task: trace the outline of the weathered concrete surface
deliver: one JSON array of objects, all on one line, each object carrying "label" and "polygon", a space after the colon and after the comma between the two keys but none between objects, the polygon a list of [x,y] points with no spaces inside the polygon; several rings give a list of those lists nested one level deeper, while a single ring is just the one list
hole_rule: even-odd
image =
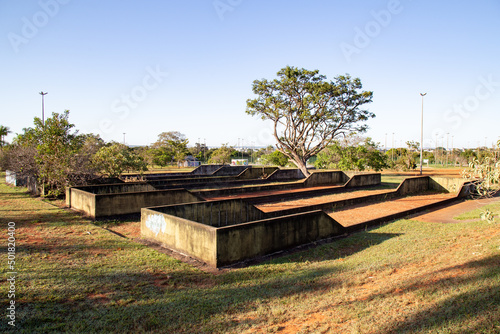
[{"label": "weathered concrete surface", "polygon": [[305,177],[302,172],[298,169],[279,169],[269,175],[268,180],[271,181],[294,180],[304,179]]},{"label": "weathered concrete surface", "polygon": [[322,211],[314,211],[294,215],[278,217],[231,226],[219,228],[217,230],[217,267],[231,264],[238,262],[300,245],[309,243],[330,237],[340,235],[345,233],[345,229]]},{"label": "weathered concrete surface", "polygon": [[[266,214],[241,200],[226,200],[175,205],[146,209],[142,209],[141,226],[141,233],[144,238],[159,242],[167,247],[192,256],[201,260],[214,267],[220,267],[289,248],[357,230],[393,219],[400,218],[411,213],[453,201],[463,195],[463,188],[469,186],[462,184],[460,188],[445,200],[433,204],[344,227],[324,212],[329,207],[321,207],[319,211],[310,206],[299,208],[297,212],[286,210]],[[436,189],[454,188],[452,181],[425,176],[408,178],[395,190],[388,195],[395,198]],[[365,174],[366,178],[359,178],[358,182],[376,182],[380,178],[376,175]],[[371,199],[366,198],[352,199],[342,205],[353,205],[358,200],[366,202]],[[373,196],[372,200],[382,200]]]},{"label": "weathered concrete surface", "polygon": [[464,178],[442,177],[433,176],[430,178],[430,182],[429,184],[430,188],[440,191],[446,191],[454,193],[459,191],[462,186],[466,181]]},{"label": "weathered concrete surface", "polygon": [[210,175],[215,176],[236,176],[238,175],[247,169],[251,168],[253,167],[245,166],[223,166]]},{"label": "weathered concrete surface", "polygon": [[147,207],[172,204],[196,202],[203,200],[195,195],[184,189],[162,190],[135,192],[100,194],[94,194],[90,192],[75,188],[71,188],[71,193],[69,197],[70,201],[69,206],[74,209],[82,211],[93,218],[131,214],[139,213],[143,207]]},{"label": "weathered concrete surface", "polygon": [[304,180],[303,187],[313,187],[323,185],[330,185],[341,184],[345,183],[348,179],[345,173],[341,171],[314,171]]},{"label": "weathered concrete surface", "polygon": [[155,209],[156,211],[205,224],[218,227],[223,226],[239,224],[250,221],[262,219],[265,217],[264,213],[256,208],[252,205],[247,203],[240,199],[234,200],[222,200],[216,201],[198,202],[186,204],[163,206]]},{"label": "weathered concrete surface", "polygon": [[165,214],[152,210],[143,208],[141,211],[141,234],[143,238],[159,242],[166,247],[170,248],[179,252],[187,254],[204,262],[216,268],[217,264],[216,249],[217,251],[216,236],[216,229],[212,227],[185,219]]},{"label": "weathered concrete surface", "polygon": [[399,186],[396,191],[399,196],[403,196],[411,194],[420,193],[430,190],[430,176],[418,176],[416,177],[409,177],[404,180]]},{"label": "weathered concrete surface", "polygon": [[238,175],[238,179],[240,180],[251,179],[265,179],[274,172],[280,169],[277,167],[251,167],[253,168],[248,168]]},{"label": "weathered concrete surface", "polygon": [[[74,209],[79,210],[84,212],[91,217],[95,217],[95,197],[96,195],[90,192],[76,188],[69,188],[65,191],[67,191],[66,201],[66,205]],[[68,191],[70,195],[68,197]]]},{"label": "weathered concrete surface", "polygon": [[262,255],[327,238],[345,233],[345,229],[322,211],[307,212],[293,215],[248,222],[224,227],[213,227],[162,212],[157,209],[149,209],[143,208],[141,212],[141,234],[143,238],[157,242],[169,248],[201,260],[212,266],[217,267],[231,264]]},{"label": "weathered concrete surface", "polygon": [[367,186],[380,185],[381,183],[381,174],[379,173],[365,173],[361,174],[355,174],[351,176],[348,180],[345,185],[346,188],[361,187]]}]

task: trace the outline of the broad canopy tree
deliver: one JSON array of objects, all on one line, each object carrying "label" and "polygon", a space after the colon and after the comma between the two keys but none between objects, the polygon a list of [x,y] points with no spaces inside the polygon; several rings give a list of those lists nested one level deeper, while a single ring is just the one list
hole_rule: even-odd
[{"label": "broad canopy tree", "polygon": [[277,149],[293,161],[305,176],[309,175],[306,165],[308,159],[321,151],[336,138],[354,132],[360,133],[366,131],[367,127],[363,122],[376,115],[362,108],[372,100],[373,93],[369,91],[361,91],[362,85],[359,78],[352,78],[348,75],[337,76],[333,81],[327,81],[325,75],[320,75],[318,70],[311,71],[288,66],[277,72],[278,78],[271,81],[265,79],[253,81],[252,92],[258,96],[254,99],[248,99],[246,113],[253,116],[258,115],[264,120],[271,120],[274,124],[274,136],[277,141]]}]

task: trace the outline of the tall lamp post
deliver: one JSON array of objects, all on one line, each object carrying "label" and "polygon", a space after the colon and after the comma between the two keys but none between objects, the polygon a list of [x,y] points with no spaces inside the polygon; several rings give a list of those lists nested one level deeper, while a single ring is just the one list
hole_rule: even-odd
[{"label": "tall lamp post", "polygon": [[48,94],[48,92],[44,92],[42,91],[38,94],[42,95],[42,124],[44,127],[44,96]]},{"label": "tall lamp post", "polygon": [[422,100],[421,119],[421,130],[420,147],[420,175],[422,175],[423,161],[423,106],[424,96],[428,93],[420,93],[420,95],[422,96]]}]

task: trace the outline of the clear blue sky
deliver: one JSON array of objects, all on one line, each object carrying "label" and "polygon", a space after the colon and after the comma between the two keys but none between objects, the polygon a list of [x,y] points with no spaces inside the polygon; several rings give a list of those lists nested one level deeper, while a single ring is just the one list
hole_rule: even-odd
[{"label": "clear blue sky", "polygon": [[269,123],[245,114],[246,100],[253,97],[251,86],[253,79],[273,79],[279,69],[288,65],[318,70],[330,79],[346,73],[361,79],[365,89],[375,92],[369,108],[377,117],[369,121],[367,136],[391,148],[393,134],[395,145],[420,138],[421,91],[427,93],[424,99],[424,147],[434,147],[437,136],[440,145],[453,142],[454,147],[489,145],[500,137],[500,2],[496,0],[416,1],[278,0],[104,1],[50,0],[31,1],[0,0],[0,42],[1,72],[0,91],[1,123],[16,133],[33,124],[33,116],[41,116],[41,91],[46,91],[45,115],[70,109],[70,121],[83,133],[97,132],[106,140],[123,141],[123,132],[129,145],[151,144],[162,131],[178,131],[187,135],[192,146],[200,138],[212,147],[225,143],[236,145],[241,137],[245,146],[274,144]]}]

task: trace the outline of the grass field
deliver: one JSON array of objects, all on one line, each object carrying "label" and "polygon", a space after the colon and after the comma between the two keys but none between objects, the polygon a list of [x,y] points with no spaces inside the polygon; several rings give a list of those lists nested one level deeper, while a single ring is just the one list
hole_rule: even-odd
[{"label": "grass field", "polygon": [[[216,274],[204,272],[130,239],[120,237],[65,209],[59,208],[61,202],[50,202],[28,196],[20,189],[6,186],[0,174],[0,212],[3,278],[7,276],[7,222],[16,222],[16,279],[15,283],[16,333],[70,332],[75,333],[128,333],[145,332],[168,333],[500,333],[500,223],[497,217],[494,223],[478,220],[479,212],[464,214],[465,221],[455,224],[424,223],[411,220],[400,220],[317,247],[246,268],[222,270]],[[0,286],[3,313],[9,303],[7,283]],[[3,314],[0,322],[0,332],[14,332]],[[491,205],[490,210],[500,215],[500,205]]]}]

